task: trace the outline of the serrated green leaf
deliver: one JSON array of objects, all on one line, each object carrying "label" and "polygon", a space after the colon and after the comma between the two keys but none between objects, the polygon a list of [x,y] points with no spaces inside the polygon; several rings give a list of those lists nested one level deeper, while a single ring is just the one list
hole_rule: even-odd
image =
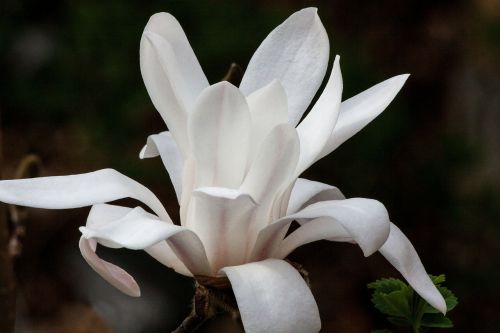
[{"label": "serrated green leaf", "polygon": [[444,274],[439,274],[441,275],[436,276],[429,274],[429,276],[434,284],[437,285],[438,285],[446,281],[446,278]]},{"label": "serrated green leaf", "polygon": [[425,314],[422,318],[421,322],[421,326],[425,327],[442,328],[449,328],[453,327],[453,325],[452,321],[448,318],[441,314]]},{"label": "serrated green leaf", "polygon": [[372,330],[371,333],[393,333],[393,331],[388,329],[379,329],[375,330]]},{"label": "serrated green leaf", "polygon": [[411,290],[406,288],[401,290],[391,292],[387,294],[382,292],[375,292],[372,296],[372,301],[376,308],[383,313],[390,316],[406,318],[411,318],[411,309],[409,301]]},{"label": "serrated green leaf", "polygon": [[397,291],[408,288],[408,286],[402,281],[398,279],[392,278],[383,278],[385,279],[380,279],[368,284],[368,288],[373,289],[375,289],[375,292],[381,292],[387,294],[391,293],[389,292]]}]

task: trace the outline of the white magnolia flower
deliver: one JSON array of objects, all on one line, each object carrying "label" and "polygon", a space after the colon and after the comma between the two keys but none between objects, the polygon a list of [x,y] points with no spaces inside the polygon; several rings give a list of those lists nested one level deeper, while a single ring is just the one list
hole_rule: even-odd
[{"label": "white magnolia flower", "polygon": [[[310,290],[301,276],[284,258],[299,246],[321,239],[357,243],[366,257],[379,250],[423,298],[442,312],[446,311],[445,302],[429,278],[413,246],[398,228],[391,223],[385,207],[376,200],[360,198],[346,199],[336,187],[300,178],[301,173],[312,164],[331,152],[381,113],[400,90],[408,75],[393,77],[341,103],[342,81],[338,55],[334,61],[332,72],[320,97],[303,121],[298,123],[324,78],[329,59],[329,40],[315,8],[308,8],[295,13],[268,35],[252,57],[239,89],[227,82],[209,84],[180,25],[172,15],[165,13],[154,14],[145,27],[140,46],[140,62],[143,78],[150,97],[171,131],[149,136],[140,158],[160,156],[170,176],[180,204],[180,225],[174,224],[162,204],[150,190],[115,170],[107,169],[77,175],[19,180],[0,181],[0,200],[7,203],[42,208],[59,209],[92,206],[80,242],[81,253],[90,266],[110,283],[128,295],[140,296],[139,287],[131,276],[120,268],[99,258],[95,253],[97,244],[113,248],[142,249],[165,265],[184,275],[227,276],[235,293],[245,330],[249,332],[318,332],[321,326],[317,306]],[[139,207],[133,209],[104,203],[126,197],[137,199],[151,209],[150,213]],[[290,223],[295,220],[302,225],[286,237]]]}]

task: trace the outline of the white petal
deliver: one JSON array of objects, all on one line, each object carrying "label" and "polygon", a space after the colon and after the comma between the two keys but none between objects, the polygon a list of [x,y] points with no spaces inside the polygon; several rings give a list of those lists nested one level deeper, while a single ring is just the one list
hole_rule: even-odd
[{"label": "white petal", "polygon": [[331,200],[338,200],[345,199],[345,197],[338,188],[330,185],[314,181],[312,181],[302,178],[298,178],[292,190],[286,214],[288,215],[296,213],[301,209],[307,206],[317,202]]},{"label": "white petal", "polygon": [[[282,257],[282,254],[275,254],[281,241],[285,235],[291,222],[296,219],[306,219],[327,218],[331,219],[332,223],[339,223],[360,247],[364,255],[368,256],[379,249],[387,239],[390,230],[388,213],[384,206],[379,202],[375,200],[362,198],[349,198],[351,199],[328,201],[315,203],[292,215],[283,218],[264,229],[260,232],[253,252],[252,259],[255,260],[271,256],[278,257]],[[309,228],[299,229],[295,231],[297,233],[308,232]],[[330,238],[335,240],[335,235],[326,234],[322,239]],[[293,246],[287,245],[288,250],[304,244],[298,243]],[[295,237],[299,240],[304,239],[310,239],[307,235],[303,237]],[[310,223],[303,220],[303,224]]]},{"label": "white petal", "polygon": [[290,183],[299,157],[299,143],[296,130],[291,126],[287,124],[283,124],[275,127],[264,140],[257,155],[250,168],[241,187],[241,191],[249,194],[260,204],[267,201],[274,196],[277,192]]},{"label": "white petal", "polygon": [[239,266],[227,267],[221,270],[229,277],[238,305],[244,328],[246,333],[291,333],[312,333],[319,332],[321,325],[318,308],[310,289],[297,271],[289,264],[281,260],[270,259],[264,261],[251,263]]},{"label": "white petal", "polygon": [[446,304],[442,296],[432,282],[425,270],[417,253],[411,243],[398,227],[391,223],[389,236],[386,242],[379,251],[403,276],[418,294],[436,309],[445,314],[447,309]]},{"label": "white petal", "polygon": [[299,175],[317,160],[331,135],[337,121],[341,99],[343,85],[339,62],[339,56],[336,56],[331,74],[327,84],[324,90],[318,100],[303,121],[298,125],[297,130],[300,141],[300,156],[296,172],[297,176]]},{"label": "white petal", "polygon": [[[209,85],[208,81],[184,32],[178,21],[170,13],[157,13],[152,16],[145,27],[145,31],[158,34],[170,44],[175,55],[178,71],[181,73],[182,82],[175,81],[175,85],[180,87],[181,93],[185,102],[189,107],[200,93],[204,89]],[[175,64],[167,64],[173,67]]]},{"label": "white petal", "polygon": [[390,103],[395,97],[406,81],[409,75],[403,74],[389,79],[380,83],[357,95],[341,103],[339,116],[335,127],[332,134],[318,159],[327,155],[359,131],[380,114]]},{"label": "white petal", "polygon": [[126,271],[115,265],[105,261],[98,257],[95,253],[97,242],[94,240],[81,237],[79,243],[79,247],[82,255],[88,264],[102,277],[108,282],[121,291],[126,294],[133,297],[140,297],[140,289],[135,280]]},{"label": "white petal", "polygon": [[281,84],[276,80],[274,80],[264,87],[250,94],[247,98],[252,120],[252,148],[251,156],[252,160],[258,152],[258,149],[261,145],[263,141],[274,127],[288,122],[287,114],[288,110],[286,94]]},{"label": "white petal", "polygon": [[196,187],[209,187],[214,186],[219,187],[236,188],[240,186],[246,171],[250,146],[250,139],[251,119],[249,109],[245,98],[236,87],[227,82],[220,82],[203,90],[197,101],[189,120],[188,133],[196,163],[196,175],[197,179]]},{"label": "white petal", "polygon": [[123,247],[135,250],[142,249],[146,249],[156,244],[166,240],[177,256],[193,274],[197,274],[206,275],[210,273],[210,269],[202,243],[196,235],[191,231],[185,228],[175,225],[163,222],[145,211],[141,208],[137,207],[123,217],[109,223],[97,225],[92,224],[79,228],[85,238],[89,239],[91,238],[96,239],[99,243],[109,247]]},{"label": "white petal", "polygon": [[175,138],[183,154],[187,155],[189,151],[189,144],[186,133],[187,123],[187,106],[182,99],[177,82],[182,82],[182,78],[174,51],[170,43],[159,35],[145,30],[140,42],[140,66],[142,77],[149,95],[155,107],[168,127],[170,131]]},{"label": "white petal", "polygon": [[240,88],[246,96],[268,84],[275,79],[281,82],[287,94],[289,109],[288,118],[291,125],[295,127],[316,93],[323,79],[328,65],[329,49],[328,36],[317,14],[317,8],[306,8],[295,13],[286,20],[269,34],[256,51],[252,57],[241,82]]},{"label": "white petal", "polygon": [[184,160],[180,151],[172,135],[168,132],[163,132],[148,137],[146,146],[141,150],[140,159],[160,156],[165,167],[169,175],[175,191],[178,201],[180,201],[182,190],[182,175]]},{"label": "white petal", "polygon": [[[273,217],[273,207],[281,203],[281,196],[285,193],[288,186],[293,180],[292,178],[294,173],[299,154],[299,146],[298,137],[295,128],[287,124],[283,124],[275,127],[264,141],[259,152],[254,160],[246,177],[240,189],[243,193],[249,193],[256,201],[259,205],[254,212],[253,220],[250,227],[247,235],[249,244],[253,244],[259,231],[278,216]],[[248,254],[253,246],[249,245]]]},{"label": "white petal", "polygon": [[252,198],[248,195],[237,190],[222,188],[199,188],[194,191],[193,207],[189,221],[188,227],[196,233],[200,238],[204,245],[213,271],[216,272],[221,268],[227,266],[237,265],[245,262],[247,237],[251,214],[256,205]]},{"label": "white petal", "polygon": [[[87,219],[86,226],[90,228],[101,228],[108,224],[111,224],[123,218],[128,214],[132,212],[132,208],[106,204],[93,205],[90,211]],[[177,257],[173,251],[169,246],[167,242],[163,241],[144,249],[145,251],[157,260],[166,266],[173,269],[181,274],[190,276],[192,275],[182,262]],[[157,220],[157,217],[149,213],[143,212],[149,218]],[[112,247],[117,247],[115,243],[107,244],[102,245],[109,245]]]},{"label": "white petal", "polygon": [[27,179],[0,181],[0,201],[12,204],[39,208],[60,209],[84,207],[99,203],[103,203],[129,197],[141,201],[150,207],[162,220],[172,223],[170,218],[159,200],[149,189],[128,177],[112,169],[104,169],[79,175],[44,177]]}]

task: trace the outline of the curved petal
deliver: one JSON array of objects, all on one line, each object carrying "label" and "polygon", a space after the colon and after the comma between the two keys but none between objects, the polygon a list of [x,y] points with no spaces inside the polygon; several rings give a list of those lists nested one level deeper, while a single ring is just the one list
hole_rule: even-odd
[{"label": "curved petal", "polygon": [[195,187],[209,187],[214,186],[218,187],[237,188],[241,185],[247,167],[250,144],[250,137],[251,121],[249,109],[245,98],[236,87],[227,82],[219,82],[203,91],[199,97],[189,119],[188,134],[197,166],[196,171],[197,182]]},{"label": "curved petal", "polygon": [[337,120],[340,105],[343,86],[342,77],[339,62],[340,57],[336,55],[331,74],[327,84],[320,97],[311,110],[297,128],[300,142],[300,156],[296,172],[297,176],[307,169],[311,164],[315,162],[325,146],[333,131]]},{"label": "curved petal", "polygon": [[121,218],[105,224],[96,225],[91,224],[84,227],[79,228],[85,238],[90,239],[96,239],[99,243],[109,247],[117,248],[122,247],[135,250],[142,249],[146,249],[156,244],[166,240],[171,248],[177,256],[193,274],[206,275],[210,273],[210,269],[203,245],[197,236],[191,231],[185,228],[175,225],[163,222],[145,211],[141,208],[137,207]]},{"label": "curved petal", "polygon": [[323,150],[317,159],[319,159],[327,155],[359,131],[380,114],[390,103],[395,97],[406,81],[410,74],[405,74],[390,78],[345,101],[341,104],[339,116],[333,132]]},{"label": "curved petal", "polygon": [[82,255],[91,268],[95,271],[108,282],[122,292],[133,297],[140,297],[140,289],[133,277],[129,275],[126,271],[115,265],[105,261],[97,256],[95,252],[96,250],[97,242],[92,239],[87,239],[82,236],[79,242],[79,247]]},{"label": "curved petal", "polygon": [[167,66],[174,68],[179,71],[181,80],[174,83],[176,87],[180,92],[180,95],[185,105],[189,108],[194,102],[197,96],[209,85],[208,81],[184,32],[178,21],[171,14],[162,12],[153,15],[149,20],[145,28],[145,32],[151,32],[157,34],[170,44],[175,58],[175,63],[166,63]]},{"label": "curved petal", "polygon": [[426,272],[417,253],[411,243],[396,225],[390,223],[390,233],[388,239],[379,251],[403,276],[418,294],[436,309],[445,314],[447,309],[445,301],[442,296],[433,283]]},{"label": "curved petal", "polygon": [[172,223],[171,219],[163,206],[156,196],[146,187],[113,169],[104,169],[96,171],[77,175],[44,177],[25,179],[0,181],[0,201],[12,204],[39,208],[60,209],[84,207],[99,203],[103,203],[129,197],[141,201],[150,207],[163,221]]},{"label": "curved petal", "polygon": [[180,151],[172,135],[168,132],[161,132],[161,133],[149,136],[147,140],[147,144],[144,146],[139,155],[141,159],[160,156],[165,167],[169,175],[175,191],[178,201],[180,201],[182,190],[182,175],[184,160]]},{"label": "curved petal", "polygon": [[281,84],[276,79],[264,87],[255,91],[246,98],[249,106],[252,120],[252,141],[251,154],[252,160],[257,155],[258,149],[261,145],[263,141],[275,126],[286,123],[288,122],[287,114],[288,110],[286,94]]},{"label": "curved petal", "polygon": [[340,200],[345,199],[345,197],[338,188],[330,185],[302,178],[298,178],[292,190],[286,214],[288,215],[293,214],[306,207],[316,202],[332,200]]},{"label": "curved petal", "polygon": [[310,289],[297,271],[290,264],[281,260],[270,259],[262,261],[250,263],[239,266],[227,267],[221,269],[230,280],[239,308],[245,332],[250,333],[287,333],[291,332],[298,333],[310,333],[319,332],[321,325],[318,308]]},{"label": "curved petal", "polygon": [[209,261],[214,272],[216,272],[225,265],[235,265],[243,263],[245,259],[247,237],[251,214],[256,205],[252,198],[247,194],[239,191],[225,188],[199,188],[194,191],[193,205],[187,226],[199,236],[205,247]]},{"label": "curved petal", "polygon": [[[282,218],[264,229],[260,231],[252,256],[253,260],[258,260],[264,257],[282,257],[277,252],[281,242],[285,235],[291,222],[297,219],[309,219],[326,218],[330,219],[332,224],[337,223],[341,225],[354,241],[359,245],[365,256],[369,256],[380,248],[387,239],[390,231],[390,225],[387,211],[381,203],[375,200],[362,198],[350,198],[350,199],[319,202],[309,206],[295,214]],[[287,249],[293,249],[306,243],[300,243],[304,239],[311,239],[307,235],[303,237],[296,236],[292,239],[300,240],[297,244],[287,245]],[[309,232],[310,228],[300,228],[293,232],[299,234],[305,232]],[[336,235],[327,234],[323,237],[315,240],[325,239],[328,238],[335,239]],[[311,222],[304,220],[303,225]]]},{"label": "curved petal", "polygon": [[[131,208],[106,204],[93,205],[90,211],[87,219],[86,226],[90,228],[100,228],[112,223],[123,218],[134,210]],[[167,242],[163,241],[144,249],[146,252],[161,263],[170,268],[183,275],[192,276],[192,275],[182,262],[178,258],[169,246]],[[143,212],[144,215],[152,219],[157,220],[157,217],[149,213]],[[103,245],[108,245],[111,247],[116,247],[115,244],[107,244],[103,243]]]},{"label": "curved petal", "polygon": [[281,82],[287,94],[289,108],[288,119],[291,126],[296,126],[321,84],[327,69],[329,54],[329,44],[326,32],[317,14],[317,8],[307,8],[297,12],[292,15],[269,34],[256,51],[252,57],[243,77],[240,87],[244,94],[248,95],[266,85],[276,78]]}]

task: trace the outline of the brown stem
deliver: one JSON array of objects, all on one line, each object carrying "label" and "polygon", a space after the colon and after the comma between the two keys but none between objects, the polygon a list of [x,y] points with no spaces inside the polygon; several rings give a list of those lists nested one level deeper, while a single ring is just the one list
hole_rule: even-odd
[{"label": "brown stem", "polygon": [[[15,283],[12,259],[9,253],[9,242],[10,234],[5,211],[5,206],[0,204],[0,332],[10,333],[14,331],[16,300],[15,297]],[[1,178],[1,170],[3,165],[2,154],[1,122],[0,125],[0,180]]]},{"label": "brown stem", "polygon": [[226,74],[223,78],[222,81],[227,81],[231,83],[236,86],[240,86],[239,85],[243,77],[243,71],[241,67],[237,64],[232,62]]}]

